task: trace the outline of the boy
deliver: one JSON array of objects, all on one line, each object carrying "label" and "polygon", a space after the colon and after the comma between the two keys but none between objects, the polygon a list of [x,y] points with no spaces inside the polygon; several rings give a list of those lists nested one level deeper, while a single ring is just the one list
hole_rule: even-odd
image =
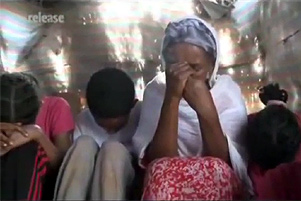
[{"label": "boy", "polygon": [[140,112],[140,107],[135,96],[135,90],[134,83],[126,73],[120,70],[113,68],[106,68],[93,74],[88,83],[86,93],[88,108],[81,112],[78,116],[74,137],[75,143],[67,154],[61,172],[62,178],[57,184],[55,199],[61,200],[66,199],[116,200],[125,200],[126,189],[134,177],[134,170],[131,163],[132,137],[136,130],[138,124]]}]

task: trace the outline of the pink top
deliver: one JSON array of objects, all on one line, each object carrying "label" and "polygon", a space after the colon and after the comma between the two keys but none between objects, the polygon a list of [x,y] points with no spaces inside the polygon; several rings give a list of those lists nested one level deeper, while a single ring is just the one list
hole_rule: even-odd
[{"label": "pink top", "polygon": [[41,107],[38,115],[36,120],[36,124],[42,128],[47,136],[52,140],[53,140],[55,136],[67,133],[68,132],[73,130],[75,126],[72,113],[70,106],[66,100],[60,97],[48,96],[43,99],[43,103]]},{"label": "pink top", "polygon": [[[299,151],[297,154],[294,162],[282,164],[273,169],[267,170],[263,170],[259,165],[250,163],[248,168],[250,177],[253,183],[254,191],[256,195],[257,200],[301,200],[301,170],[300,172],[301,166],[301,145]],[[301,127],[301,120],[297,114],[298,122]],[[253,118],[256,114],[249,115],[249,120]]]},{"label": "pink top", "polygon": [[301,165],[300,156],[300,152],[299,154],[294,162],[282,164],[273,169],[268,170],[264,170],[257,165],[253,164],[249,166],[249,173],[251,178],[253,182],[254,191],[258,200],[301,200]]}]

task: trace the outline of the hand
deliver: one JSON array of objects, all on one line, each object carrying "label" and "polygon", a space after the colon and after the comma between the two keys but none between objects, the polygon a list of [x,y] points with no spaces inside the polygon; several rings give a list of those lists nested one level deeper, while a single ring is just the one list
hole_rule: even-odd
[{"label": "hand", "polygon": [[0,143],[1,149],[5,149],[14,144],[10,138],[11,137],[13,133],[19,133],[25,137],[28,137],[28,135],[26,131],[21,127],[21,124],[4,123],[2,121],[0,124]]},{"label": "hand", "polygon": [[166,95],[170,97],[174,97],[179,99],[180,100],[182,98],[184,89],[188,78],[191,75],[195,72],[188,64],[188,63],[184,62],[186,63],[181,63],[173,64],[167,68],[166,73]]},{"label": "hand", "polygon": [[[5,127],[1,127],[1,129],[5,128],[9,128],[10,129],[6,129],[6,133],[9,133],[9,135],[5,134],[7,135],[1,134],[1,136],[5,141],[6,146],[1,146],[1,156],[7,153],[11,150],[29,142],[33,140],[38,142],[40,139],[44,134],[41,128],[36,125],[28,125],[21,127],[17,125],[11,125],[7,124],[3,126]],[[1,125],[3,124],[2,122]]]},{"label": "hand", "polygon": [[203,71],[197,71],[197,72],[190,76],[187,81],[184,89],[184,93],[183,96],[190,106],[192,108],[197,112],[200,105],[201,104],[205,104],[201,102],[203,96],[207,94],[204,92],[210,93],[206,83],[206,73]]}]

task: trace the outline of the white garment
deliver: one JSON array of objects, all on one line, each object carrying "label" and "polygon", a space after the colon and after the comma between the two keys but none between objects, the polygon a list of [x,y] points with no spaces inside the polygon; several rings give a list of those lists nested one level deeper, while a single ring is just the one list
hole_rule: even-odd
[{"label": "white garment", "polygon": [[132,138],[137,128],[140,116],[141,104],[139,101],[132,110],[128,122],[125,127],[124,127],[116,133],[112,134],[108,134],[107,131],[97,124],[94,119],[89,109],[88,108],[82,111],[77,117],[75,130],[73,135],[74,141],[79,137],[83,135],[88,135],[92,137],[97,143],[100,148],[104,142],[109,141],[116,141],[121,143],[125,145],[128,149],[130,152],[132,149]]},{"label": "white garment", "polygon": [[[230,156],[233,169],[244,183],[250,193],[252,193],[252,184],[247,172],[247,158],[246,151],[244,147],[243,137],[244,133],[244,127],[247,123],[247,112],[240,88],[228,75],[224,75],[220,76],[216,75],[219,65],[220,52],[217,34],[213,27],[205,21],[194,16],[186,17],[187,19],[196,19],[200,21],[210,30],[216,41],[217,56],[213,72],[209,79],[209,83],[211,87],[210,91],[217,111],[223,132],[227,138]],[[146,87],[143,100],[139,125],[133,139],[135,153],[137,154],[140,160],[140,166],[145,153],[145,150],[153,138],[158,124],[165,94],[166,82],[165,73],[161,73],[154,78]],[[196,113],[188,104],[184,99],[182,99],[179,106],[178,137],[178,151],[180,156],[202,156],[203,150],[203,141],[198,119]],[[163,60],[163,66],[165,63]]]},{"label": "white garment", "polygon": [[[247,113],[244,101],[239,86],[227,75],[221,75],[223,76],[218,76],[214,86],[210,91],[218,113],[223,132],[227,138],[228,142],[229,152],[233,169],[246,185],[250,193],[252,193],[251,181],[250,180],[247,173],[247,157],[243,141],[244,127],[247,123]],[[145,150],[153,138],[159,121],[161,109],[163,103],[165,91],[165,74],[161,72],[154,80],[149,83],[145,89],[140,118],[139,125],[133,138],[134,147],[134,151],[138,156],[141,162],[144,156]],[[192,109],[184,99],[182,99],[179,106],[178,149],[180,156],[202,156],[203,148],[202,135],[200,130],[199,123],[196,112]]]}]

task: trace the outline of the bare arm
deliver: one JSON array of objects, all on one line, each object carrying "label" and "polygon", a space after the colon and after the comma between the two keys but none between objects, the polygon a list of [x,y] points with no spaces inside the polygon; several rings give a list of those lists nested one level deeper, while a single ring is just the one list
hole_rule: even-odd
[{"label": "bare arm", "polygon": [[38,138],[35,139],[45,151],[50,160],[50,164],[52,167],[56,167],[58,165],[60,153],[58,148],[53,144],[45,134],[41,133]]},{"label": "bare arm", "polygon": [[206,85],[202,85],[204,86],[200,92],[202,95],[197,104],[196,110],[200,124],[200,129],[202,133],[203,138],[203,142],[205,153],[205,155],[219,158],[230,164],[230,160],[227,139],[223,133],[217,112],[216,108],[213,101],[211,94]]},{"label": "bare arm", "polygon": [[[51,166],[55,166],[59,164],[60,161],[63,157],[65,153],[71,145],[71,131],[67,134],[62,134],[55,138],[53,144],[49,139],[44,133],[40,127],[35,125],[27,125],[23,127],[17,125],[5,123],[1,123],[3,130],[9,133],[9,137],[5,137],[7,145],[4,150],[1,146],[1,156],[13,149],[20,146],[33,140],[40,144],[40,145],[45,151],[50,160]],[[1,133],[1,138],[6,136]]]},{"label": "bare arm", "polygon": [[46,153],[49,158],[51,166],[56,166],[58,162],[59,152],[59,151],[55,146],[44,133],[41,128],[35,125],[27,125],[23,127],[18,127],[23,130],[21,131],[23,132],[16,131],[9,136],[10,146],[7,146],[3,151],[3,155],[11,150],[21,146],[31,141],[35,141],[36,142],[44,149]]},{"label": "bare arm", "polygon": [[67,152],[70,147],[72,143],[72,135],[74,128],[74,122],[72,113],[71,108],[69,104],[65,99],[58,97],[52,97],[51,100],[53,105],[49,114],[52,117],[50,122],[51,126],[51,139],[54,145],[57,149],[58,150],[57,163],[60,164],[60,163],[64,157],[65,153]]},{"label": "bare arm", "polygon": [[178,124],[179,102],[180,100],[175,98],[166,96],[162,106],[160,118],[157,129],[154,136],[153,140],[150,144],[146,152],[146,161],[152,161],[159,158],[166,157],[173,157],[178,155],[178,145],[177,141],[178,137]]},{"label": "bare arm", "polygon": [[[41,146],[45,151],[50,160],[50,162],[51,166],[56,165],[59,153],[58,149],[55,146],[48,138],[43,132],[41,128],[35,125],[29,125],[22,127],[20,125],[7,123],[1,123],[2,128],[1,132],[4,132],[8,135],[5,139],[8,141],[5,141],[7,145],[3,149],[1,146],[1,155],[5,154],[11,150],[29,142],[33,140],[40,144]],[[2,133],[1,133],[1,137],[6,136]]]},{"label": "bare arm", "polygon": [[63,133],[55,136],[53,140],[54,146],[57,148],[58,152],[58,162],[56,163],[60,164],[60,163],[63,159],[68,150],[71,146],[73,141],[73,137],[72,136],[73,130],[70,131],[66,133]]},{"label": "bare arm", "polygon": [[73,137],[72,136],[73,130],[70,131],[66,133],[60,134],[55,136],[53,140],[55,146],[56,146],[59,151],[61,157],[63,157],[71,146],[73,141]]},{"label": "bare arm", "polygon": [[165,96],[161,110],[161,113],[157,128],[153,139],[146,151],[146,161],[150,162],[156,159],[164,157],[173,157],[178,156],[178,145],[177,141],[178,137],[178,124],[179,104],[182,97],[184,88],[187,80],[190,75],[194,73],[194,70],[185,62],[183,63],[174,64],[167,68],[166,75],[166,89]]},{"label": "bare arm", "polygon": [[216,108],[211,95],[210,90],[207,85],[205,79],[206,77],[204,71],[199,71],[188,79],[185,88],[184,93],[184,97],[192,108],[196,111],[198,118],[203,140],[204,152],[205,155],[219,158],[230,164],[229,150],[228,145],[227,138],[224,136]]}]

